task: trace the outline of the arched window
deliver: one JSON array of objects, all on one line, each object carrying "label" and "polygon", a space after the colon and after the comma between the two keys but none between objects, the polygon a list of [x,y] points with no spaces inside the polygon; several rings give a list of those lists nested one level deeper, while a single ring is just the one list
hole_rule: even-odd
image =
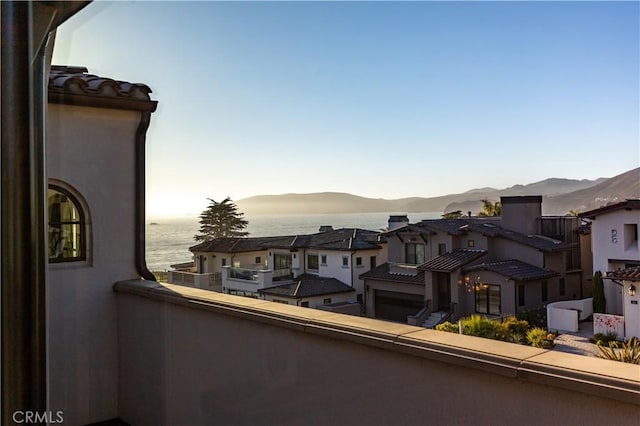
[{"label": "arched window", "polygon": [[87,254],[85,228],[85,216],[80,204],[77,199],[66,190],[56,185],[49,185],[47,197],[48,201],[48,236],[49,258],[49,262],[63,262],[82,261],[86,259]]}]

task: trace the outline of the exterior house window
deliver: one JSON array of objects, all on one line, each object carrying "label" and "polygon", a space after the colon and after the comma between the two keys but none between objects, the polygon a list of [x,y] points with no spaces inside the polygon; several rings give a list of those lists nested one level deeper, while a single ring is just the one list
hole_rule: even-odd
[{"label": "exterior house window", "polygon": [[541,282],[541,294],[542,302],[546,302],[548,299],[548,284],[546,280]]},{"label": "exterior house window", "polygon": [[471,239],[467,241],[467,247],[471,248],[475,247],[475,241]]},{"label": "exterior house window", "polygon": [[362,265],[362,257],[356,257],[356,266],[357,266],[361,267]]},{"label": "exterior house window", "polygon": [[330,304],[331,302],[331,298],[324,298],[323,300],[323,304]]},{"label": "exterior house window", "polygon": [[318,270],[319,268],[319,257],[317,254],[313,255],[314,254],[311,254],[307,255],[307,269],[312,270]]},{"label": "exterior house window", "polygon": [[322,255],[321,258],[321,264],[323,265],[327,265],[327,255]]},{"label": "exterior house window", "polygon": [[522,285],[518,285],[518,306],[522,307],[525,306],[525,285],[521,284]]},{"label": "exterior house window", "polygon": [[425,248],[424,244],[416,243],[406,243],[405,246],[405,262],[408,264],[412,264],[416,265],[421,264],[425,262]]},{"label": "exterior house window", "polygon": [[221,258],[221,266],[223,266],[223,267],[227,265],[227,259],[225,258]]},{"label": "exterior house window", "polygon": [[439,255],[443,255],[445,254],[447,250],[446,249],[446,245],[445,243],[442,243],[438,244],[438,253]]},{"label": "exterior house window", "polygon": [[638,224],[624,224],[624,240],[625,250],[634,249],[638,247]]},{"label": "exterior house window", "polygon": [[303,301],[300,306],[303,307],[309,307],[309,301]]},{"label": "exterior house window", "polygon": [[290,270],[292,265],[292,259],[290,255],[280,254],[275,253],[277,254],[274,254],[274,269],[276,270],[280,270],[285,269]]},{"label": "exterior house window", "polygon": [[501,311],[501,303],[500,285],[492,285],[482,284],[475,290],[475,298],[476,312],[493,315],[500,315]]},{"label": "exterior house window", "polygon": [[261,262],[261,258],[262,257],[258,256],[256,257],[255,258],[255,264],[260,264]]},{"label": "exterior house window", "polygon": [[342,259],[342,266],[344,267],[348,267],[349,263],[349,260],[347,256],[343,256]]},{"label": "exterior house window", "polygon": [[86,228],[85,215],[77,198],[67,191],[55,185],[49,185],[47,196],[48,204],[48,239],[49,261],[53,263],[62,262],[66,262],[81,261],[86,259]]}]

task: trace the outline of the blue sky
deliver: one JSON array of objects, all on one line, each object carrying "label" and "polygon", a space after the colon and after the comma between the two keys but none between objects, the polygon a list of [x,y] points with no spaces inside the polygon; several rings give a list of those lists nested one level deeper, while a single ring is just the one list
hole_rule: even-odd
[{"label": "blue sky", "polygon": [[99,2],[91,4],[58,30],[53,63],[88,66],[90,73],[149,85],[159,105],[148,134],[148,212],[150,216],[196,214],[207,205],[206,198],[238,200],[252,195],[336,191],[377,198],[429,197],[489,186],[499,188],[555,177],[590,179],[613,176],[640,165],[640,10],[638,2]]}]

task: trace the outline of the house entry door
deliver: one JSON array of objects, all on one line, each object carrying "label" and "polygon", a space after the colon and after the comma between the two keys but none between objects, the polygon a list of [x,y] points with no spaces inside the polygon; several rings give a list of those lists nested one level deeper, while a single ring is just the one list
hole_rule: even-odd
[{"label": "house entry door", "polygon": [[437,310],[443,310],[448,309],[451,302],[450,284],[449,273],[437,273],[436,279],[437,281],[437,286],[438,298],[437,296],[438,305]]}]

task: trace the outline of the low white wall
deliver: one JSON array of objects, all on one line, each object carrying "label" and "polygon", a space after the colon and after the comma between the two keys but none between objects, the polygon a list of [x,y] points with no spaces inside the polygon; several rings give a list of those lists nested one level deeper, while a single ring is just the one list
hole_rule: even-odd
[{"label": "low white wall", "polygon": [[547,304],[547,328],[552,331],[560,331],[577,332],[579,328],[578,322],[586,319],[593,314],[593,298],[556,302]]},{"label": "low white wall", "polygon": [[613,315],[607,314],[595,313],[593,325],[594,325],[594,334],[601,333],[601,334],[614,333],[620,338],[623,338],[625,335],[624,324],[624,316]]},{"label": "low white wall", "polygon": [[578,311],[569,309],[557,308],[552,308],[547,305],[547,328],[551,331],[579,332]]}]

